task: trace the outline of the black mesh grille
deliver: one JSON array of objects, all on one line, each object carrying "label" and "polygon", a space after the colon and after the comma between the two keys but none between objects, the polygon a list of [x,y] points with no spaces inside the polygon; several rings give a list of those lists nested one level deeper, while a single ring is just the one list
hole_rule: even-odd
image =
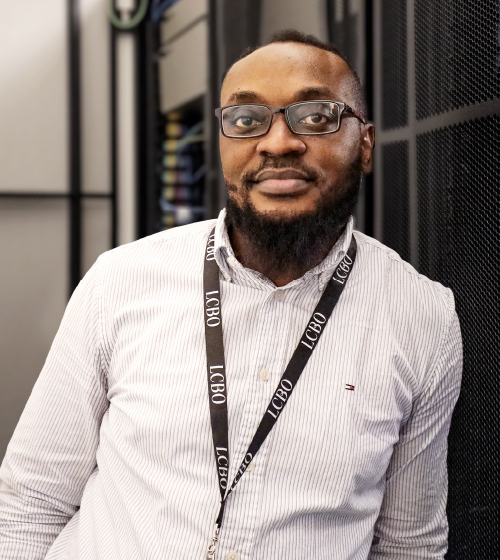
[{"label": "black mesh grille", "polygon": [[358,54],[359,46],[357,30],[358,26],[359,26],[358,15],[354,14],[346,14],[343,22],[344,28],[344,38],[342,50],[349,61],[355,66],[358,59]]},{"label": "black mesh grille", "polygon": [[[329,24],[329,41],[337,46],[345,56],[350,63],[358,70],[357,65],[360,46],[358,39],[358,28],[360,24],[358,14],[352,14],[349,5],[349,0],[327,0],[327,8]],[[338,20],[337,7],[338,2],[342,2],[342,19]]]},{"label": "black mesh grille", "polygon": [[498,0],[417,0],[415,4],[416,74],[417,119],[420,119],[447,110],[500,96],[500,5]]},{"label": "black mesh grille", "polygon": [[418,193],[419,205],[419,250],[420,272],[452,288],[461,322],[464,346],[464,369],[461,395],[454,416],[449,441],[449,489],[448,512],[450,531],[448,560],[493,560],[498,558],[498,450],[500,355],[499,330],[499,288],[498,275],[500,268],[499,232],[500,220],[500,175],[498,166],[500,161],[500,116],[493,116],[428,133],[417,138]]},{"label": "black mesh grille", "polygon": [[408,195],[409,183],[408,173],[409,151],[408,141],[401,141],[384,145],[382,149],[383,177],[383,242],[388,246],[393,249],[406,261],[410,261],[409,222],[409,199]]},{"label": "black mesh grille", "polygon": [[406,77],[407,69],[407,34],[406,11],[406,2],[399,0],[382,0],[382,79],[383,85],[382,108],[382,125],[385,130],[407,125],[407,81]]}]

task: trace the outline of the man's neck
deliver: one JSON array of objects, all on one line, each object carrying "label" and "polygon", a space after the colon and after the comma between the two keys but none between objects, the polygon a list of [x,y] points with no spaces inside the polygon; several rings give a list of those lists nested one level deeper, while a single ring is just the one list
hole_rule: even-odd
[{"label": "man's neck", "polygon": [[232,226],[228,232],[232,247],[236,257],[243,266],[261,273],[274,283],[278,287],[283,286],[301,277],[309,270],[320,264],[326,257],[342,234],[343,229],[333,238],[326,239],[324,244],[320,244],[316,249],[314,254],[309,254],[307,260],[303,262],[298,262],[289,267],[285,270],[278,270],[275,265],[275,261],[271,255],[263,253],[261,248],[256,248],[248,238],[239,230]]}]

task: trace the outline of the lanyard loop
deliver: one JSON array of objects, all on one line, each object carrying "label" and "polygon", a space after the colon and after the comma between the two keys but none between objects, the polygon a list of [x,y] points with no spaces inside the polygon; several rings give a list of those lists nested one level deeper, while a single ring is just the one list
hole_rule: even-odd
[{"label": "lanyard loop", "polygon": [[335,270],[318,303],[267,408],[233,481],[228,489],[229,462],[228,433],[227,385],[223,340],[219,272],[219,268],[215,260],[215,227],[209,236],[206,248],[204,266],[204,309],[208,388],[212,433],[219,488],[221,499],[221,505],[216,522],[215,534],[207,551],[206,559],[213,559],[223,518],[225,503],[276,423],[286,404],[319,340],[347,282],[355,261],[357,248],[356,240],[353,236],[348,250]]}]

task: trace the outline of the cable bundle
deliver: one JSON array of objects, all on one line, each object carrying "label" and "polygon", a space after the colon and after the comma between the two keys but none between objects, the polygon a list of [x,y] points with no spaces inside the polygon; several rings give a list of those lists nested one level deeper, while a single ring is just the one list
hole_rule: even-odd
[{"label": "cable bundle", "polygon": [[204,219],[205,209],[203,200],[205,167],[204,160],[203,147],[204,137],[202,133],[203,125],[199,115],[190,112],[172,111],[166,116],[160,176],[162,187],[159,202],[162,215],[162,227],[165,229],[194,222]]}]

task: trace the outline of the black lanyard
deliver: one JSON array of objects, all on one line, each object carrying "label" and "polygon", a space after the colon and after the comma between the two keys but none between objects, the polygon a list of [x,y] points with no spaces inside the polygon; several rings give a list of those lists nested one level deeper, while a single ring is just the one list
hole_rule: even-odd
[{"label": "black lanyard", "polygon": [[205,329],[209,402],[214,449],[221,499],[221,505],[216,522],[215,535],[207,551],[207,559],[214,559],[215,548],[222,522],[226,500],[235,487],[276,423],[313,351],[338,301],[347,281],[355,261],[357,245],[353,235],[348,251],[335,270],[316,307],[268,406],[231,485],[228,490],[229,459],[228,444],[228,421],[226,372],[223,341],[219,272],[219,268],[215,260],[215,227],[209,236],[206,248],[204,270],[204,285]]}]

